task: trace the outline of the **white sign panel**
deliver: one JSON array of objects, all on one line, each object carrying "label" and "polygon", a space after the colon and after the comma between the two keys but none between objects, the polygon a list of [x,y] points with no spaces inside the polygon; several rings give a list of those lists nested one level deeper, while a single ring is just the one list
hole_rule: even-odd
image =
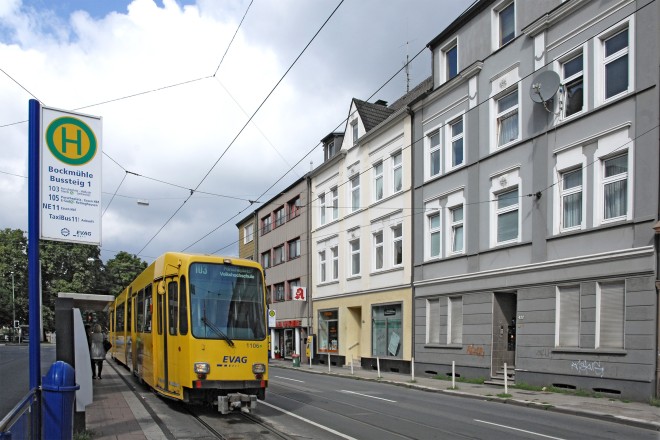
[{"label": "white sign panel", "polygon": [[101,149],[102,121],[100,117],[78,114],[46,107],[42,107],[41,122],[41,161],[40,206],[41,238],[43,239],[101,245],[101,178],[102,156]]},{"label": "white sign panel", "polygon": [[292,292],[292,296],[293,300],[306,301],[307,297],[306,296],[306,289],[305,287],[293,286],[292,288],[291,286]]},{"label": "white sign panel", "polygon": [[276,327],[276,311],[272,309],[269,309],[268,312],[268,327]]}]

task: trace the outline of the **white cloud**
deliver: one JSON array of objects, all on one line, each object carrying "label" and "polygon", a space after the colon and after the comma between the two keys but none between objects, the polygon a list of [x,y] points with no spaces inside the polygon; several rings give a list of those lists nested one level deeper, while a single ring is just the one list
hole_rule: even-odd
[{"label": "white cloud", "polygon": [[[174,0],[165,0],[160,8],[151,0],[129,1],[127,13],[113,12],[97,19],[94,12],[77,11],[65,16],[15,0],[0,2],[0,67],[5,73],[0,73],[0,139],[4,156],[0,164],[0,204],[17,208],[4,213],[0,226],[27,229],[27,179],[11,174],[27,175],[27,123],[13,124],[27,119],[28,102],[31,93],[47,105],[68,110],[83,107],[82,112],[103,117],[103,150],[109,157],[103,159],[103,210],[117,192],[103,219],[103,257],[107,259],[120,249],[152,258],[167,250],[182,250],[215,229],[219,229],[187,250],[210,253],[226,246],[229,254],[237,252],[235,223],[256,207],[243,200],[196,194],[181,207],[190,191],[127,174],[125,170],[192,189],[209,173],[198,190],[237,198],[256,199],[297,162],[301,164],[261,200],[267,200],[309,169],[310,159],[318,166],[322,158],[318,148],[307,158],[300,160],[346,117],[351,97],[365,99],[404,64],[407,40],[418,51],[468,5],[465,0],[438,3],[434,1],[391,1],[384,7],[377,1],[345,2],[264,104],[250,125],[237,134],[338,3],[331,1],[286,0],[254,3],[214,79],[213,75],[250,2],[198,0],[198,5],[179,6]],[[406,91],[403,73],[376,97],[393,101]],[[413,66],[412,86],[430,74],[428,54]],[[146,247],[147,243],[178,208],[178,213]],[[149,207],[137,206],[137,199],[149,199]]]}]

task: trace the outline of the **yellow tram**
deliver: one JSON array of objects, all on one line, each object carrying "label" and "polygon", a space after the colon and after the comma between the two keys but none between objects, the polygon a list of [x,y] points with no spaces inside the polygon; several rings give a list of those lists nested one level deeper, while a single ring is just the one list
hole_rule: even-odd
[{"label": "yellow tram", "polygon": [[109,337],[112,344],[111,357],[124,365],[135,375],[161,395],[193,404],[204,403],[218,405],[218,410],[224,414],[233,409],[248,410],[255,407],[257,399],[263,400],[268,382],[268,353],[266,303],[263,270],[258,263],[248,260],[179,253],[166,253],[155,260],[127,287],[119,294],[110,306],[110,322]]}]

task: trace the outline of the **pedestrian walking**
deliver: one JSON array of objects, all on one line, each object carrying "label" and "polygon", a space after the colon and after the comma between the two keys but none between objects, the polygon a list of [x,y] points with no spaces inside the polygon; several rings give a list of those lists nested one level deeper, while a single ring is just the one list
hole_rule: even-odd
[{"label": "pedestrian walking", "polygon": [[105,338],[100,325],[96,324],[92,329],[91,338],[91,348],[90,353],[92,368],[93,379],[102,379],[101,375],[103,366],[103,360],[105,356],[104,340]]}]

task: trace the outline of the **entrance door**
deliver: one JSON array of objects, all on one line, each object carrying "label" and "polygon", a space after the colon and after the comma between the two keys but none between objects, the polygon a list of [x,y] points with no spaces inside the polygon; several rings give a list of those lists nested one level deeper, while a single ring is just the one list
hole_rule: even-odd
[{"label": "entrance door", "polygon": [[293,353],[295,353],[294,344],[293,337],[294,339],[293,329],[284,329],[284,344],[282,350],[282,357],[290,358]]},{"label": "entrance door", "polygon": [[517,299],[517,294],[514,292],[494,292],[493,319],[493,329],[492,354],[491,375],[495,376],[499,376],[503,375],[503,364],[507,364],[507,372],[510,376],[515,369],[516,333]]}]

